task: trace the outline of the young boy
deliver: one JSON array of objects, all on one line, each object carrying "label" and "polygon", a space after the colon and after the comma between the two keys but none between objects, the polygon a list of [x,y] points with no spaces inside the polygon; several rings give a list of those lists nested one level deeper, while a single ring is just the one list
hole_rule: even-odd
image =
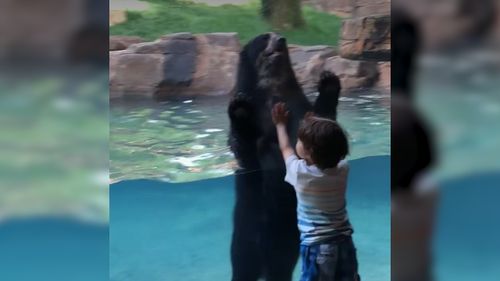
[{"label": "young boy", "polygon": [[273,121],[276,127],[280,148],[286,164],[286,174],[285,181],[289,183],[294,187],[297,197],[297,203],[298,227],[301,234],[301,248],[302,266],[301,281],[359,281],[356,251],[351,236],[353,230],[347,215],[345,194],[347,185],[348,165],[344,159],[348,153],[348,141],[343,129],[333,120],[311,116],[307,116],[299,128],[296,148],[297,156],[288,139],[286,126],[288,119],[288,114],[283,103],[277,103],[272,110]]}]

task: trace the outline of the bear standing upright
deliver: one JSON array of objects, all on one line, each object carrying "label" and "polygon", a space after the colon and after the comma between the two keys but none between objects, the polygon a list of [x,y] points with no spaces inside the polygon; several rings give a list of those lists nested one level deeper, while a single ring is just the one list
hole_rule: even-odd
[{"label": "bear standing upright", "polygon": [[235,176],[236,200],[234,211],[234,225],[231,248],[232,281],[256,281],[260,278],[270,281],[291,281],[293,271],[299,255],[299,235],[296,216],[296,199],[293,187],[284,181],[285,167],[278,144],[275,128],[271,118],[271,108],[277,102],[285,102],[289,110],[289,123],[287,127],[291,142],[295,145],[299,123],[307,112],[313,111],[320,116],[335,119],[339,94],[341,88],[338,77],[326,71],[321,76],[318,88],[320,94],[314,106],[306,98],[293,72],[285,38],[275,33],[267,33],[257,36],[245,45],[240,54],[235,94],[229,105],[228,112],[231,126],[228,142],[239,166]]}]

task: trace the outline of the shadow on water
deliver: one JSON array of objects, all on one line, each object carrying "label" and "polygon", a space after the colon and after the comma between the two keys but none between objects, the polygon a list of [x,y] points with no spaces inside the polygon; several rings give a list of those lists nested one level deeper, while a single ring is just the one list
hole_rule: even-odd
[{"label": "shadow on water", "polygon": [[[210,281],[229,280],[231,271],[229,255],[232,227],[232,210],[234,202],[234,180],[233,176],[186,183],[168,183],[150,180],[139,180],[123,181],[112,185],[110,193],[111,206],[110,213],[110,275],[112,281],[167,280],[203,280]],[[348,210],[355,229],[354,237],[358,252],[363,280],[389,280],[390,245],[389,164],[389,156],[379,156],[352,160],[348,197]],[[297,268],[295,278],[299,278]]]}]

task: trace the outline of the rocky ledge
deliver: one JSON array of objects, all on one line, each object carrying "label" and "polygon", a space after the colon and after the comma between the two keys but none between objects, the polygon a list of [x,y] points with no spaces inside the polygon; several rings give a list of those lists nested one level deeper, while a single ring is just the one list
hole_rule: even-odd
[{"label": "rocky ledge", "polygon": [[[236,33],[212,33],[204,34],[178,33],[164,36],[153,42],[144,42],[138,37],[110,36],[110,90],[112,98],[126,96],[144,96],[162,98],[181,96],[209,96],[229,94],[234,89],[239,54],[241,47]],[[327,46],[307,46],[290,45],[289,50],[294,70],[298,79],[306,93],[314,93],[321,71],[328,70],[332,71],[340,77],[344,89],[371,87],[390,88],[390,62],[381,63],[374,60],[351,60],[340,56],[334,48]]]}]

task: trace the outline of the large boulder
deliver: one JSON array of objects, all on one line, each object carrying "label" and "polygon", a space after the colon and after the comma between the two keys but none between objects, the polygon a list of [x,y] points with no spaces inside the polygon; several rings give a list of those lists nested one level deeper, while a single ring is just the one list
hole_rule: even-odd
[{"label": "large boulder", "polygon": [[379,88],[390,90],[391,84],[391,62],[379,62],[378,64],[378,68],[379,76],[378,81],[376,85]]},{"label": "large boulder", "polygon": [[329,57],[337,54],[336,50],[329,46],[325,45],[308,46],[304,46],[289,44],[289,51],[290,57],[292,64],[292,66],[297,67],[303,66],[310,60],[315,56],[319,55]]},{"label": "large boulder", "polygon": [[110,87],[111,97],[117,97],[125,95],[143,95],[150,96],[164,79],[164,65],[165,57],[160,54],[138,54],[125,50],[123,51],[114,51],[110,52]]},{"label": "large boulder", "polygon": [[145,41],[140,37],[136,36],[110,36],[109,41],[109,50],[112,51],[123,50],[127,49],[130,45],[140,43]]},{"label": "large boulder", "polygon": [[198,43],[196,63],[196,68],[193,74],[193,81],[189,87],[183,90],[184,94],[189,95],[199,95],[200,93],[204,95],[224,95],[229,93],[234,89],[236,78],[237,66],[239,59],[240,44],[236,33],[213,33],[209,34],[203,34],[197,35],[196,39]]},{"label": "large boulder", "polygon": [[446,1],[424,0],[417,1],[411,0],[396,0],[392,2],[393,4],[393,11],[398,10],[403,11],[414,19],[418,25],[422,39],[422,46],[424,50],[445,50],[448,48],[456,48],[463,44],[467,44],[490,37],[493,37],[499,33],[489,33],[490,27],[498,17],[498,12],[500,12],[500,1],[494,0],[483,0],[479,1],[463,0],[450,0]]},{"label": "large boulder", "polygon": [[390,61],[391,49],[391,36],[390,15],[382,15],[378,16],[371,16],[348,19],[343,21],[340,44],[340,53],[341,57],[356,60]]},{"label": "large boulder", "polygon": [[380,15],[391,15],[391,0],[352,0],[352,17],[362,17]]},{"label": "large boulder", "polygon": [[338,75],[341,81],[342,88],[345,90],[361,88],[366,88],[375,86],[379,76],[378,68],[376,62],[366,61],[358,61],[345,59],[339,56],[327,58],[324,65],[324,70],[330,71]]},{"label": "large boulder", "polygon": [[[46,61],[52,63],[56,61],[59,63],[67,59],[68,53],[79,47],[72,44],[79,36],[84,27],[88,24],[90,15],[94,11],[83,12],[86,2],[82,1],[55,0],[45,1],[32,1],[2,0],[0,3],[0,61],[20,58],[38,61]],[[95,27],[105,31],[106,25],[101,22],[96,22]],[[100,46],[92,46],[98,50]],[[101,40],[99,43],[103,44]]]},{"label": "large boulder", "polygon": [[[110,83],[111,97],[119,97],[127,95],[155,97],[162,99],[179,96],[204,96],[229,94],[235,86],[238,61],[241,47],[236,33],[214,33],[193,35],[189,33],[178,33],[164,36],[154,42],[143,42],[130,45],[126,50],[110,51]],[[374,87],[386,84],[377,84],[379,73],[384,77],[386,69],[379,66],[377,62],[360,60],[356,61],[340,57],[334,48],[327,46],[307,46],[289,45],[289,51],[295,74],[305,93],[311,93],[317,91],[317,85],[321,72],[325,70],[333,71],[340,77],[344,90],[365,87]]]},{"label": "large boulder", "polygon": [[318,46],[306,47],[294,45],[290,45],[289,48],[290,57],[295,74],[305,93],[315,92],[317,90],[317,86],[321,72],[323,71],[325,60],[329,57],[336,55],[337,53],[334,49],[328,46]]},{"label": "large boulder", "polygon": [[164,36],[154,42],[144,42],[130,45],[126,50],[110,52],[110,87],[113,97],[127,95],[140,95],[155,96],[161,99],[173,96],[220,95],[229,93],[234,86],[236,68],[240,46],[236,33],[217,33],[194,35],[187,33],[178,33]]},{"label": "large boulder", "polygon": [[330,47],[322,46],[309,47],[291,46],[290,53],[295,74],[305,93],[312,93],[317,91],[317,86],[321,72],[326,70],[334,73],[340,78],[342,86],[344,90],[350,90],[354,89],[372,87],[376,86],[379,76],[379,68],[377,62],[367,61],[358,61],[341,58],[334,49]]}]

